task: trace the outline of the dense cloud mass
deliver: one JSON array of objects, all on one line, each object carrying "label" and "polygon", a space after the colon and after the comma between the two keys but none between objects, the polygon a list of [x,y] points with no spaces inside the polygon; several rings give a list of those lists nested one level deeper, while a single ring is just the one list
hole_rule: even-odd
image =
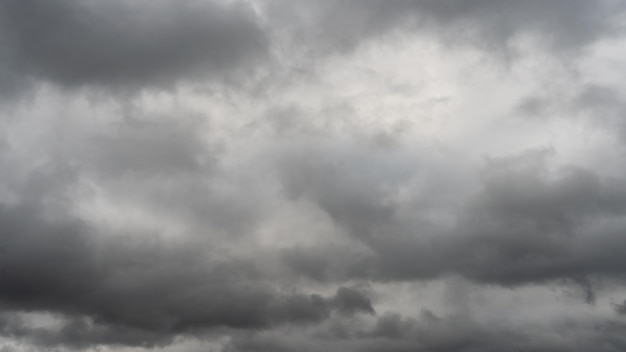
[{"label": "dense cloud mass", "polygon": [[0,0],[0,352],[45,351],[388,352],[473,352],[518,351],[557,352],[620,352],[626,350],[626,109],[626,21],[625,0],[458,1],[435,0],[183,0]]},{"label": "dense cloud mass", "polygon": [[64,0],[51,2],[43,0],[11,1],[2,1],[0,11],[3,72],[2,89],[7,90],[18,84],[23,85],[32,80],[49,80],[62,86],[113,86],[119,89],[128,86],[139,88],[147,84],[171,85],[185,75],[202,74],[208,70],[221,70],[244,64],[265,51],[265,34],[251,10],[245,4],[222,4],[204,1],[135,1],[117,0],[108,2]]}]

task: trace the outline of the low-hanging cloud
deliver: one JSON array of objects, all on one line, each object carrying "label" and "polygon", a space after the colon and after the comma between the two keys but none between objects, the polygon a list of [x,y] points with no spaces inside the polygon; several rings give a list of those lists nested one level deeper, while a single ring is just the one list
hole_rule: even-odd
[{"label": "low-hanging cloud", "polygon": [[230,69],[253,61],[264,54],[266,38],[264,32],[251,9],[244,4],[225,4],[215,1],[133,1],[119,0],[108,2],[66,0],[53,2],[36,0],[20,1],[5,0],[0,5],[1,31],[0,42],[3,48],[0,53],[3,76],[0,87],[6,91],[32,81],[45,80],[67,87],[86,86],[128,88],[141,88],[152,85],[170,87],[181,78]]},{"label": "low-hanging cloud", "polygon": [[624,1],[416,1],[114,0],[106,3],[93,0],[0,0],[0,351],[58,350],[63,352],[89,350],[258,352],[271,351],[473,351],[612,352],[625,350],[626,289],[626,180],[624,176],[624,70],[620,64],[626,41],[623,34]]}]

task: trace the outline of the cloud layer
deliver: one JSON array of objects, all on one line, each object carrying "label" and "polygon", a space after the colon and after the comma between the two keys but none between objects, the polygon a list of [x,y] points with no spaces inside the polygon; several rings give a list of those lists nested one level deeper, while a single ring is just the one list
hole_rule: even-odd
[{"label": "cloud layer", "polygon": [[549,351],[623,351],[626,347],[626,206],[624,93],[624,1],[370,1],[160,0],[156,1],[0,0],[0,239],[0,351],[201,351],[238,352],[291,351]]}]

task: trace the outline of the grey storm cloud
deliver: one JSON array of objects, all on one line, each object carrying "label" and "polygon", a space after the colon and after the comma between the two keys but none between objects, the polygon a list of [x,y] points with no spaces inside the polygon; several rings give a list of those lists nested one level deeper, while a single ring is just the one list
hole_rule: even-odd
[{"label": "grey storm cloud", "polygon": [[[484,172],[482,188],[461,207],[450,204],[447,209],[452,213],[452,225],[433,223],[427,216],[419,218],[421,204],[394,203],[387,201],[396,190],[412,180],[411,173],[433,180],[439,178],[436,165],[430,165],[428,170],[414,170],[411,165],[389,166],[396,159],[404,164],[407,160],[389,155],[374,157],[369,154],[343,155],[337,153],[333,156],[312,152],[287,163],[285,183],[289,192],[315,203],[339,226],[345,229],[351,237],[367,247],[370,251],[295,248],[287,250],[284,259],[295,270],[316,280],[332,279],[322,272],[329,267],[339,266],[333,272],[341,275],[388,280],[433,279],[456,273],[474,281],[507,286],[566,279],[585,284],[586,278],[595,276],[623,280],[625,264],[621,254],[626,249],[622,240],[624,225],[619,221],[626,213],[626,195],[623,180],[601,178],[592,171],[579,168],[565,168],[552,174],[544,169],[549,153],[541,150],[527,152],[520,155],[491,161]],[[414,198],[429,200],[436,190],[432,188]],[[403,170],[407,170],[397,175],[388,175],[386,170]],[[446,198],[444,194],[439,194],[438,202]],[[408,208],[413,217],[405,217]],[[344,259],[346,255],[354,256],[353,260]],[[355,169],[354,165],[362,166],[362,170]]]},{"label": "grey storm cloud", "polygon": [[399,27],[411,28],[428,33],[436,33],[452,44],[469,44],[496,50],[505,50],[512,45],[511,41],[525,35],[533,36],[554,49],[570,51],[583,47],[607,35],[614,35],[620,31],[619,16],[625,9],[623,1],[601,1],[592,3],[582,0],[571,1],[551,0],[512,1],[482,0],[462,2],[451,0],[439,0],[343,1],[326,0],[317,2],[301,1],[266,1],[271,13],[298,29],[294,31],[319,46],[322,51],[342,50],[356,46],[364,39],[391,32]]},{"label": "grey storm cloud", "polygon": [[0,40],[2,47],[0,52],[3,89],[16,88],[30,80],[44,79],[65,86],[82,86],[87,85],[143,88],[146,84],[170,86],[180,77],[233,68],[264,55],[266,38],[253,12],[243,4],[226,5],[211,1],[135,1],[117,0],[109,2],[68,0],[56,1],[27,0],[23,1],[3,0],[0,4],[1,31]]},{"label": "grey storm cloud", "polygon": [[[42,80],[70,87],[90,86],[123,88],[168,87],[183,79],[189,79],[239,67],[268,55],[271,50],[271,27],[278,34],[287,29],[300,47],[335,51],[353,47],[366,38],[393,30],[404,23],[445,35],[447,41],[475,42],[487,47],[501,47],[520,34],[535,35],[557,49],[577,48],[618,30],[615,20],[625,7],[620,1],[601,1],[592,3],[581,0],[567,2],[558,0],[517,2],[513,1],[476,1],[460,4],[454,1],[320,1],[260,1],[260,5],[266,9],[267,25],[263,25],[261,20],[248,3],[240,2],[226,4],[215,1],[188,0],[177,2],[167,0],[134,2],[123,0],[107,2],[68,0],[56,1],[30,0],[24,1],[4,0],[0,5],[2,24],[0,59],[1,87],[5,95]],[[455,34],[460,31],[466,33],[461,38]]]},{"label": "grey storm cloud", "polygon": [[626,105],[623,64],[625,2],[620,0],[439,1],[386,0],[233,0],[0,0],[0,351],[52,350],[56,351],[97,350],[256,352],[282,351],[603,352],[626,351],[626,180],[623,167]]},{"label": "grey storm cloud", "polygon": [[325,298],[317,294],[281,293],[264,284],[262,275],[249,264],[226,259],[215,260],[216,254],[204,253],[192,247],[177,248],[147,239],[95,237],[85,225],[74,221],[47,220],[35,209],[24,207],[3,208],[0,214],[3,226],[0,242],[1,251],[0,258],[0,306],[6,312],[49,312],[69,317],[70,321],[57,333],[36,328],[32,329],[15,319],[4,320],[1,332],[7,336],[23,337],[44,344],[51,343],[77,347],[102,344],[153,345],[171,341],[174,336],[194,330],[221,327],[248,329],[261,329],[283,324],[308,324],[324,321],[334,311],[342,314],[373,313],[370,300],[354,289],[340,288],[334,297]]},{"label": "grey storm cloud", "polygon": [[616,312],[621,315],[625,315],[626,313],[626,304],[622,303],[623,304],[616,304],[615,307],[614,306]]},{"label": "grey storm cloud", "polygon": [[364,329],[354,329],[348,333],[350,337],[344,343],[336,345],[329,338],[290,338],[283,334],[264,334],[253,336],[243,336],[235,340],[227,351],[240,352],[254,352],[277,351],[285,352],[300,351],[366,351],[370,352],[395,351],[440,351],[444,352],[471,351],[492,352],[505,350],[522,351],[538,351],[554,352],[599,350],[600,351],[617,351],[625,347],[626,342],[622,336],[625,327],[623,323],[616,322],[601,324],[578,324],[567,322],[550,333],[503,326],[491,327],[482,325],[463,316],[440,317],[424,309],[418,318],[406,318],[396,314],[387,314],[379,317],[372,327]]}]

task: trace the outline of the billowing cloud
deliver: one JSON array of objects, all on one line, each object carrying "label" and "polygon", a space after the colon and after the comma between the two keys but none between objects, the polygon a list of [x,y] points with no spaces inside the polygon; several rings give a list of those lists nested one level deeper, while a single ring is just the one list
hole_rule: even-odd
[{"label": "billowing cloud", "polygon": [[37,342],[53,342],[71,345],[108,344],[151,345],[195,329],[224,327],[245,329],[264,328],[282,324],[308,324],[323,321],[334,311],[341,313],[374,312],[368,299],[354,289],[340,288],[334,297],[325,298],[319,295],[277,291],[263,282],[261,273],[249,264],[227,258],[217,259],[218,255],[188,246],[167,246],[145,237],[131,238],[124,236],[109,238],[96,238],[88,227],[78,222],[47,220],[35,209],[17,206],[3,208],[1,216],[3,220],[2,246],[4,250],[0,260],[2,271],[0,297],[3,309],[9,312],[43,311],[68,316],[71,320],[56,335],[51,332],[36,328],[30,331],[28,327],[11,320],[5,322],[5,335],[32,338]]},{"label": "billowing cloud", "polygon": [[265,34],[253,12],[246,4],[225,4],[215,1],[142,1],[138,2],[119,0],[108,2],[64,0],[52,2],[36,0],[20,1],[6,0],[0,6],[2,53],[2,87],[6,90],[18,84],[41,79],[65,86],[112,86],[118,88],[141,88],[147,85],[172,86],[181,78],[228,69],[251,62],[265,53]]},{"label": "billowing cloud", "polygon": [[479,351],[615,352],[626,348],[626,237],[625,123],[624,1],[389,1],[141,0],[87,1],[0,0],[0,325],[0,351],[213,351],[224,352],[305,351]]},{"label": "billowing cloud", "polygon": [[[319,155],[308,154],[290,167],[287,184],[290,191],[315,203],[340,227],[351,237],[369,249],[359,260],[359,252],[352,251],[355,260],[347,261],[343,258],[351,251],[340,251],[296,248],[287,252],[285,259],[294,269],[319,280],[325,267],[336,265],[344,268],[332,272],[355,277],[383,280],[394,279],[431,279],[451,274],[461,275],[473,280],[507,286],[563,279],[583,282],[588,275],[624,279],[621,237],[626,200],[621,180],[599,178],[593,171],[577,168],[566,168],[553,171],[546,169],[546,151],[531,151],[518,156],[490,161],[484,171],[481,189],[458,206],[459,198],[440,193],[452,190],[435,188],[449,169],[438,170],[438,165],[432,164],[425,170],[417,170],[408,159],[389,153],[375,157],[370,154],[345,156],[323,155],[336,161],[320,161]],[[393,200],[400,188],[409,193],[409,201],[401,202]],[[359,171],[354,164],[368,168]],[[402,171],[394,175],[389,170]],[[429,204],[448,200],[443,204]]]},{"label": "billowing cloud", "polygon": [[513,1],[479,0],[461,4],[455,1],[418,0],[366,1],[328,1],[316,2],[302,1],[266,1],[269,12],[295,28],[305,28],[296,32],[319,46],[323,50],[340,50],[355,46],[364,39],[394,31],[399,28],[416,30],[442,36],[443,40],[454,45],[478,45],[485,48],[504,50],[515,49],[515,41],[519,39],[532,38],[552,49],[574,51],[606,36],[614,36],[621,30],[618,15],[625,9],[621,1],[601,1],[591,4],[585,0],[565,2],[560,0],[519,2]]},{"label": "billowing cloud", "polygon": [[565,351],[584,351],[595,348],[600,344],[603,351],[616,351],[624,347],[625,342],[622,336],[625,327],[620,323],[595,325],[583,324],[573,327],[574,323],[559,325],[555,330],[548,333],[531,329],[525,329],[499,326],[495,327],[485,326],[460,316],[440,317],[425,309],[418,318],[404,318],[396,314],[380,316],[371,327],[350,332],[350,337],[337,344],[330,338],[289,338],[283,334],[266,334],[259,336],[249,336],[238,339],[232,344],[230,351],[286,351],[316,350],[321,347],[329,351],[433,351],[499,351],[503,349],[558,352]]}]

